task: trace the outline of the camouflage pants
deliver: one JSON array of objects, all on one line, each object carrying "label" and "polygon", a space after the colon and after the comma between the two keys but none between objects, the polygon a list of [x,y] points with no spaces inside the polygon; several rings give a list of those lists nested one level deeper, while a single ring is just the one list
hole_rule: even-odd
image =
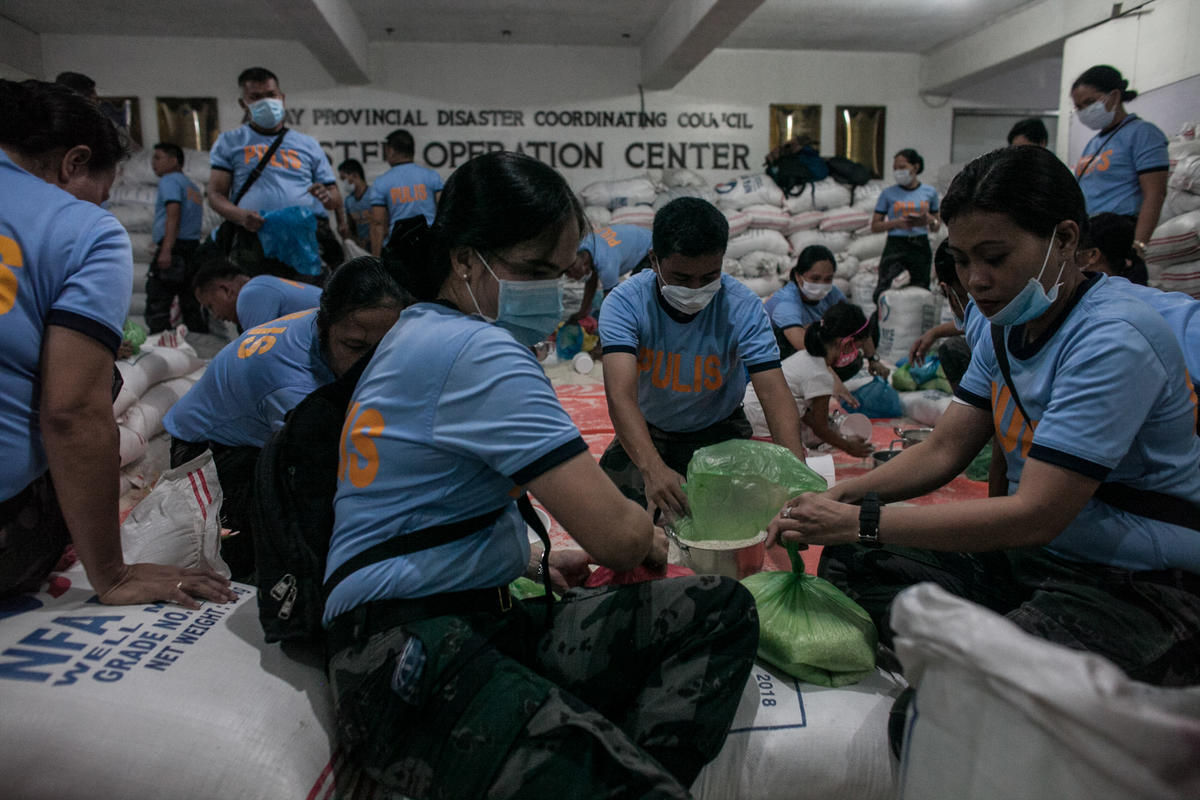
[{"label": "camouflage pants", "polygon": [[[753,662],[758,638],[757,614],[751,596],[739,583],[713,575],[617,587],[572,590],[557,606],[553,627],[547,630],[541,605],[516,602],[509,612],[432,618],[385,630],[333,654],[329,666],[342,742],[370,776],[391,790],[415,798],[683,798],[702,766],[720,750]],[[413,659],[414,640],[424,655]]]},{"label": "camouflage pants", "polygon": [[834,583],[868,611],[878,626],[881,642],[891,646],[893,634],[888,622],[892,600],[901,590],[921,581],[933,581],[947,590],[1002,614],[1028,633],[1071,648],[1098,653],[1116,664],[1134,679],[1162,686],[1200,684],[1200,577],[1179,571],[1135,572],[1107,566],[1067,561],[1039,548],[987,553],[951,553],[890,546],[875,549],[845,545],[824,548],[818,574]]},{"label": "camouflage pants", "polygon": [[62,557],[65,548],[70,542],[70,535],[60,507],[50,475],[47,471],[14,496],[0,503],[0,598],[37,590]]},{"label": "camouflage pants", "polygon": [[[749,439],[754,432],[741,407],[733,415],[722,421],[701,430],[681,433],[664,431],[653,426],[648,426],[652,442],[656,450],[665,463],[679,474],[686,476],[688,465],[695,451],[703,447],[732,439]],[[599,461],[599,465],[626,497],[645,507],[647,503],[644,480],[639,470],[615,436]]]}]

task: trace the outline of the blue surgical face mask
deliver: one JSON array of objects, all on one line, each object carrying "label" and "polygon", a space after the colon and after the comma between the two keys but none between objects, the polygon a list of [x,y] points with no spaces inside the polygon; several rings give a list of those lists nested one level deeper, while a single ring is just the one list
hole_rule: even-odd
[{"label": "blue surgical face mask", "polygon": [[1054,237],[1052,232],[1041,270],[1036,278],[1031,278],[1018,294],[998,312],[987,317],[991,323],[1004,327],[1010,327],[1028,322],[1039,317],[1049,309],[1056,299],[1065,262],[1060,266],[1060,270],[1055,284],[1048,294],[1040,282],[1047,265],[1049,256],[1054,244]]},{"label": "blue surgical face mask", "polygon": [[283,101],[276,98],[264,98],[249,105],[249,111],[252,122],[259,127],[268,130],[273,129],[284,121],[285,113]]},{"label": "blue surgical face mask", "polygon": [[562,289],[561,278],[524,281],[505,280],[498,278],[486,260],[476,250],[476,255],[499,285],[497,317],[490,318],[483,314],[468,282],[467,288],[480,316],[506,330],[521,344],[531,347],[543,341],[555,331],[563,316]]}]

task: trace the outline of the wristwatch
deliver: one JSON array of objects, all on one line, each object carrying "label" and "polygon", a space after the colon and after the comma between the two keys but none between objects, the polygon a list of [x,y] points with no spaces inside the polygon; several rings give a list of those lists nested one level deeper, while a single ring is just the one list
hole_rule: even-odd
[{"label": "wristwatch", "polygon": [[1138,253],[1139,256],[1144,257],[1146,252],[1146,244],[1139,240],[1135,240],[1132,245],[1134,250]]},{"label": "wristwatch", "polygon": [[877,354],[873,354],[867,357],[867,361],[873,363],[878,362],[880,359]]},{"label": "wristwatch", "polygon": [[868,492],[863,496],[860,507],[858,543],[866,547],[879,547],[883,545],[878,539],[881,507],[878,494],[874,492]]}]

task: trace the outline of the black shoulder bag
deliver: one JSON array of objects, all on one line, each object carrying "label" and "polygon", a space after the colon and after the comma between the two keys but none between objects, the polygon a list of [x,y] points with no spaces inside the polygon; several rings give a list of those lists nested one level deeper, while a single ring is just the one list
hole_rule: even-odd
[{"label": "black shoulder bag", "polygon": [[[1094,494],[1095,498],[1115,508],[1153,520],[1200,531],[1200,507],[1184,499],[1146,489],[1140,489],[1116,482],[1102,482]],[[1006,345],[1004,341],[1004,328],[992,324],[991,331],[994,353],[1005,383],[1019,411],[1028,424],[1032,425],[1033,420],[1023,407],[1011,375]]]}]

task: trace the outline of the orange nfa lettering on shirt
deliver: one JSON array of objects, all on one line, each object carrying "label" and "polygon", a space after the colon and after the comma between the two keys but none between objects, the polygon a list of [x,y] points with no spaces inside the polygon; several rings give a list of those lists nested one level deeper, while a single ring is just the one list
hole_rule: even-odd
[{"label": "orange nfa lettering on shirt", "polygon": [[339,457],[338,480],[342,481],[348,477],[352,485],[360,489],[369,486],[376,478],[379,466],[379,456],[377,446],[373,440],[382,434],[385,426],[383,418],[379,411],[371,408],[363,408],[360,403],[354,403],[348,411],[340,442]]},{"label": "orange nfa lettering on shirt", "polygon": [[641,348],[638,357],[638,368],[640,372],[649,372],[652,385],[656,388],[682,393],[699,392],[703,390],[716,390],[724,384],[720,358],[716,355],[705,356],[681,354]]},{"label": "orange nfa lettering on shirt", "polygon": [[1111,157],[1114,151],[1110,148],[1100,153],[1089,156],[1081,157],[1077,163],[1075,172],[1077,178],[1082,177],[1095,171],[1107,171],[1110,167]]},{"label": "orange nfa lettering on shirt", "polygon": [[427,199],[427,187],[423,184],[416,184],[409,186],[398,186],[390,188],[390,198],[393,203],[410,203]]}]

